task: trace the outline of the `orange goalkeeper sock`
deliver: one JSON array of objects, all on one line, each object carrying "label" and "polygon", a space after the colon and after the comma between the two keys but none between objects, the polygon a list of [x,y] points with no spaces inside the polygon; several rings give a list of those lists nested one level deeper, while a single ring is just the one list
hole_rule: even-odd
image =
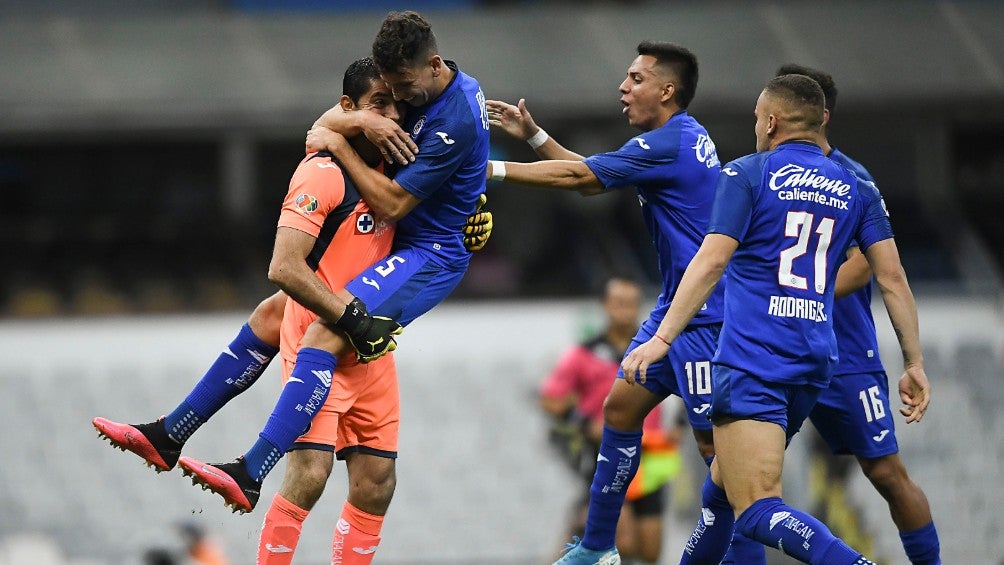
[{"label": "orange goalkeeper sock", "polygon": [[277,493],[274,497],[265,518],[260,538],[257,557],[257,565],[290,565],[300,536],[302,525],[309,512],[295,505]]},{"label": "orange goalkeeper sock", "polygon": [[346,500],[335,529],[332,546],[332,565],[369,565],[372,561],[380,541],[379,535],[384,517],[371,514],[361,511]]}]

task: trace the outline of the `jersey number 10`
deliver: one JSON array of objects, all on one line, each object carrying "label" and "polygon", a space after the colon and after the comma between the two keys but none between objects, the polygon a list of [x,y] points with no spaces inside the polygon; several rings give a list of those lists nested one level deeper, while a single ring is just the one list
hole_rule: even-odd
[{"label": "jersey number 10", "polygon": [[[794,260],[807,252],[814,219],[813,213],[803,211],[788,211],[785,227],[785,237],[798,237],[795,244],[781,251],[778,275],[778,283],[783,286],[804,290],[808,289],[806,277],[797,275],[792,272]],[[819,235],[814,253],[814,290],[821,295],[825,293],[827,273],[827,253],[831,243],[834,226],[834,219],[823,217],[814,232]]]}]

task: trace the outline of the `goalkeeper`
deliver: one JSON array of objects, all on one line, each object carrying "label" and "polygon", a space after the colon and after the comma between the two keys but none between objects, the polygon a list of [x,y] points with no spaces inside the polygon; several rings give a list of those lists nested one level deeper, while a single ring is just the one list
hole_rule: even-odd
[{"label": "goalkeeper", "polygon": [[[581,537],[584,531],[589,498],[589,488],[594,474],[603,426],[603,403],[616,377],[620,361],[637,330],[641,304],[641,289],[637,283],[625,278],[615,277],[607,281],[602,301],[607,321],[602,333],[566,351],[540,387],[540,402],[543,409],[553,417],[550,439],[583,482],[582,496],[574,502],[567,535]],[[663,516],[666,506],[668,484],[680,471],[680,457],[677,447],[685,422],[681,419],[670,431],[663,427],[660,404],[644,420],[640,469],[628,487],[616,536],[616,544],[622,558],[634,558],[640,563],[657,563],[660,557],[663,535]]]},{"label": "goalkeeper", "polygon": [[[96,418],[93,425],[115,445],[138,454],[158,471],[171,470],[178,461],[182,444],[225,403],[251,386],[277,352],[282,354],[285,386],[276,407],[257,443],[235,462],[212,466],[182,457],[181,466],[205,472],[202,477],[236,511],[252,511],[259,497],[262,479],[291,446],[292,452],[282,491],[273,502],[262,535],[262,548],[295,547],[296,539],[277,542],[266,535],[299,533],[299,525],[269,529],[269,516],[299,516],[300,523],[320,495],[332,466],[333,452],[348,463],[351,490],[342,516],[350,523],[381,521],[392,496],[398,420],[397,380],[392,356],[381,357],[396,347],[393,337],[401,328],[392,320],[370,316],[359,299],[346,300],[338,289],[377,259],[388,255],[395,225],[374,215],[329,153],[309,153],[295,172],[281,214],[269,277],[295,300],[280,292],[260,303],[238,335],[184,401],[170,415],[155,422],[133,426]],[[375,115],[398,122],[400,109],[369,58],[354,63],[346,72],[341,107],[347,112]],[[464,228],[463,242],[470,249],[480,249],[490,236],[492,215],[479,209]],[[378,167],[381,154],[360,134],[350,141],[370,166]],[[365,411],[375,405],[382,409],[377,413]],[[341,354],[335,366],[333,353]]]}]

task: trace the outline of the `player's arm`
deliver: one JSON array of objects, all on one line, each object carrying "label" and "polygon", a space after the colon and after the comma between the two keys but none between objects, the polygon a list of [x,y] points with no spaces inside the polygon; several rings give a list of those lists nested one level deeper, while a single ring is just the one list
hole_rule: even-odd
[{"label": "player's arm", "polygon": [[[392,221],[400,220],[418,204],[421,200],[379,171],[367,165],[343,135],[332,133],[328,137],[327,148],[337,159],[355,184],[361,196],[373,212]],[[365,112],[351,112],[360,114]]]},{"label": "player's arm", "polygon": [[344,292],[351,302],[342,299],[319,278],[307,263],[307,258],[317,240],[314,236],[291,227],[279,226],[272,258],[269,268],[268,278],[294,300],[314,313],[332,327],[343,332],[352,347],[356,349],[358,358],[364,362],[372,361],[395,349],[397,345],[392,336],[401,333],[402,327],[394,321],[387,318],[370,316],[361,301]]},{"label": "player's arm", "polygon": [[874,273],[877,285],[880,290],[894,331],[900,344],[904,363],[904,374],[899,383],[900,396],[905,406],[899,410],[906,418],[907,423],[921,420],[929,405],[931,389],[923,365],[923,358],[920,342],[916,304],[904,270],[902,266],[894,239],[890,238],[874,243],[865,249],[864,254]]},{"label": "player's arm", "polygon": [[679,336],[709,297],[724,274],[725,269],[738,246],[738,241],[730,236],[711,232],[705,237],[700,248],[688,266],[682,278],[665,317],[656,331],[654,337],[634,350],[622,361],[626,381],[633,384],[636,371],[640,376],[640,381],[644,383],[647,377],[647,369],[649,365],[667,354],[671,343]]},{"label": "player's arm", "polygon": [[564,147],[546,133],[543,129],[536,125],[530,113],[525,107],[525,99],[521,98],[516,106],[501,101],[493,100],[486,100],[486,107],[490,124],[502,130],[514,138],[528,142],[541,159],[582,161],[585,157]]},{"label": "player's arm", "polygon": [[306,144],[308,153],[328,149],[324,143],[325,129],[338,133],[346,137],[353,137],[361,133],[374,144],[389,163],[396,162],[404,165],[414,161],[419,149],[407,133],[394,121],[375,112],[346,112],[340,105],[336,105],[320,116],[308,132]]},{"label": "player's arm", "polygon": [[866,286],[870,283],[872,276],[872,272],[867,260],[856,246],[848,249],[846,261],[841,265],[838,271],[835,286],[835,297],[840,298],[848,295]]},{"label": "player's arm", "polygon": [[489,179],[522,184],[546,188],[577,191],[584,195],[592,195],[601,193],[605,190],[602,183],[586,163],[582,161],[562,160],[545,160],[532,163],[489,161],[487,174]]},{"label": "player's arm", "polygon": [[316,314],[322,319],[331,322],[338,320],[345,312],[347,302],[338,298],[336,294],[320,279],[307,263],[307,258],[316,243],[316,238],[308,233],[289,227],[280,226],[277,230],[273,254],[268,273],[269,280],[300,304]]}]

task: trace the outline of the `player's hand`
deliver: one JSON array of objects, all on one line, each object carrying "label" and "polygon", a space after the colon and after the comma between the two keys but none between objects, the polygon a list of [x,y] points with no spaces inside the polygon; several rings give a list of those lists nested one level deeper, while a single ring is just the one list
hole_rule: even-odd
[{"label": "player's hand", "polygon": [[323,151],[329,151],[334,152],[334,148],[340,143],[346,140],[344,137],[330,129],[319,125],[314,125],[307,133],[305,143],[306,154]]},{"label": "player's hand", "polygon": [[488,198],[483,192],[479,198],[478,204],[475,213],[467,218],[467,222],[463,228],[463,242],[466,249],[472,252],[479,251],[484,247],[491,235],[493,227],[493,217],[491,211],[483,210]]},{"label": "player's hand", "polygon": [[379,149],[385,160],[389,163],[396,163],[404,165],[415,161],[415,157],[419,151],[418,147],[408,134],[395,122],[390,119],[372,112],[366,112],[363,124],[363,132],[369,141]]},{"label": "player's hand", "polygon": [[516,106],[498,100],[486,100],[486,107],[490,124],[501,129],[515,138],[525,141],[534,135],[540,129],[535,123],[525,105],[525,99],[521,98]]},{"label": "player's hand", "polygon": [[653,363],[666,356],[670,347],[665,343],[657,338],[653,337],[648,341],[631,351],[623,360],[621,365],[625,377],[625,381],[629,384],[635,384],[637,374],[637,381],[641,383],[645,383],[647,379],[647,371],[649,366]]},{"label": "player's hand", "polygon": [[363,363],[368,363],[396,349],[397,345],[393,337],[402,333],[403,327],[395,321],[389,318],[380,316],[370,316],[366,310],[364,303],[358,298],[354,298],[346,307],[345,312],[334,325],[345,333],[352,346],[356,349],[358,360]]},{"label": "player's hand", "polygon": [[930,402],[931,388],[924,370],[922,366],[908,366],[899,381],[899,394],[904,406],[900,409],[900,413],[905,416],[907,424],[920,421],[926,412]]}]

